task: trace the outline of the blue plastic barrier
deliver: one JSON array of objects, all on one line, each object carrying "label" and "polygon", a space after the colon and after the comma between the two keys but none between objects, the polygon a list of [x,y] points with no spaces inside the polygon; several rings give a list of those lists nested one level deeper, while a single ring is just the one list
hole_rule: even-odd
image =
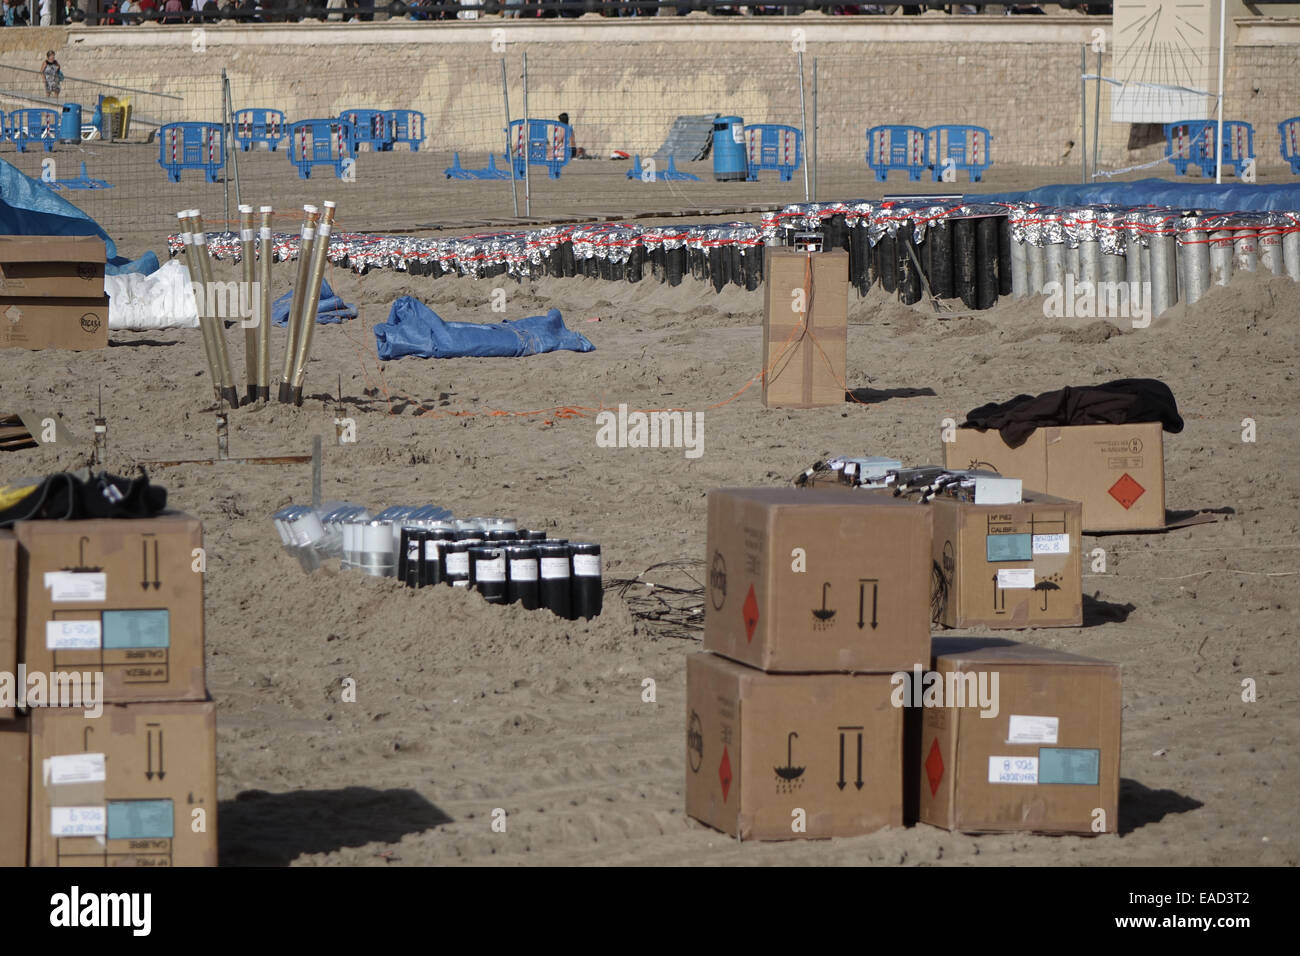
[{"label": "blue plastic barrier", "polygon": [[388,111],[367,108],[346,110],[341,113],[339,118],[348,124],[348,147],[352,155],[356,155],[363,144],[369,145],[372,152],[391,151],[394,140]]},{"label": "blue plastic barrier", "polygon": [[415,110],[403,109],[395,109],[386,111],[393,144],[406,143],[412,152],[417,152],[420,145],[425,141],[425,118],[423,113]]},{"label": "blue plastic barrier", "polygon": [[46,152],[51,152],[58,136],[60,121],[60,112],[51,109],[37,108],[23,108],[11,111],[9,125],[9,136],[20,153],[25,153],[27,146],[33,142],[40,142]]},{"label": "blue plastic barrier", "polygon": [[869,146],[866,156],[866,163],[874,172],[878,181],[886,181],[890,170],[906,170],[911,181],[919,181],[926,166],[926,131],[920,127],[903,125],[880,125],[867,130],[866,135]]},{"label": "blue plastic barrier", "polygon": [[301,179],[309,179],[315,166],[328,166],[333,168],[337,177],[343,179],[345,163],[354,157],[350,147],[351,135],[350,124],[339,119],[329,118],[300,120],[289,125],[289,160],[297,167]]},{"label": "blue plastic barrier", "polygon": [[166,172],[171,183],[179,183],[183,170],[198,169],[203,171],[207,182],[215,183],[225,162],[225,145],[222,125],[217,123],[197,122],[180,122],[163,125],[159,131],[159,163]]},{"label": "blue plastic barrier", "polygon": [[99,189],[114,188],[113,185],[103,180],[95,179],[88,176],[86,164],[83,160],[80,165],[80,175],[75,178],[63,180],[56,180],[45,183],[50,187],[56,189],[73,189],[77,190],[88,189]]},{"label": "blue plastic barrier", "polygon": [[[1215,174],[1216,157],[1214,144],[1218,125],[1216,120],[1188,120],[1165,125],[1166,145],[1166,157],[1174,167],[1176,175],[1185,175],[1190,167],[1196,167],[1204,177]],[[1223,146],[1220,161],[1225,169],[1232,169],[1239,177],[1255,156],[1253,146],[1253,127],[1247,122],[1224,120],[1223,125]]]},{"label": "blue plastic barrier", "polygon": [[247,108],[233,112],[233,133],[235,142],[243,152],[251,151],[259,143],[265,143],[269,151],[274,152],[286,136],[286,117],[283,111],[266,108]]},{"label": "blue plastic barrier", "polygon": [[1300,116],[1285,120],[1277,125],[1281,141],[1280,148],[1282,157],[1287,161],[1293,174],[1300,175]]},{"label": "blue plastic barrier", "polygon": [[927,147],[927,164],[932,171],[932,181],[941,181],[945,165],[949,165],[956,170],[968,171],[970,182],[980,182],[984,171],[992,164],[989,148],[992,137],[986,128],[970,125],[937,125],[926,130]]},{"label": "blue plastic barrier", "polygon": [[754,124],[745,126],[746,150],[748,169],[747,181],[757,181],[757,173],[762,170],[778,170],[782,182],[790,181],[802,162],[803,136],[801,131],[791,126],[775,124]]},{"label": "blue plastic barrier", "polygon": [[571,155],[572,135],[571,127],[556,120],[532,119],[527,120],[527,131],[525,144],[525,119],[510,121],[508,130],[513,171],[516,178],[525,178],[525,164],[545,166],[551,179],[560,178],[562,168],[568,164]]},{"label": "blue plastic barrier", "polygon": [[496,167],[494,154],[489,154],[488,165],[485,169],[466,169],[460,165],[459,155],[457,151],[453,155],[453,165],[444,171],[447,179],[470,180],[510,179],[510,171]]},{"label": "blue plastic barrier", "polygon": [[670,154],[667,171],[656,171],[647,176],[642,166],[641,156],[637,154],[634,158],[633,168],[626,172],[626,177],[633,180],[650,182],[661,181],[699,181],[699,177],[693,174],[681,172],[676,169],[674,157]]}]

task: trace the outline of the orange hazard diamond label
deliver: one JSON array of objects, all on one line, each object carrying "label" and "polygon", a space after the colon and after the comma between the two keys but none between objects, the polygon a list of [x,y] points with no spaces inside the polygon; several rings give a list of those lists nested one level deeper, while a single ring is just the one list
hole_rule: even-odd
[{"label": "orange hazard diamond label", "polygon": [[933,742],[924,765],[931,791],[932,797],[936,794],[944,772],[944,766],[937,738]]},{"label": "orange hazard diamond label", "polygon": [[742,612],[747,638],[747,643],[752,642],[752,637],[757,625],[759,617],[757,601],[752,583],[742,607]]},{"label": "orange hazard diamond label", "polygon": [[1108,493],[1128,511],[1144,493],[1146,489],[1126,472],[1108,489]]},{"label": "orange hazard diamond label", "polygon": [[728,797],[730,784],[732,781],[732,774],[728,751],[725,745],[719,768],[719,775],[724,803]]}]

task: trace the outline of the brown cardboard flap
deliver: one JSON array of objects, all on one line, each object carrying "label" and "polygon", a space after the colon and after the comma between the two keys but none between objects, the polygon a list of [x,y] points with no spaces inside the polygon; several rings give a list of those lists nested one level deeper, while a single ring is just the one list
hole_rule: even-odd
[{"label": "brown cardboard flap", "polygon": [[102,272],[106,257],[106,244],[102,238],[87,236],[0,236],[0,263],[95,263]]}]

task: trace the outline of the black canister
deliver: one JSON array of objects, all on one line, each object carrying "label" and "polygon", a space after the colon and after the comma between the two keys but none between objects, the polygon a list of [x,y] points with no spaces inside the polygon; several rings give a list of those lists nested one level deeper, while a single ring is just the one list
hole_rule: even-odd
[{"label": "black canister", "polygon": [[592,543],[570,543],[572,577],[572,619],[581,617],[589,620],[601,613],[603,598],[600,545]]},{"label": "black canister", "polygon": [[507,562],[507,578],[506,603],[520,602],[525,609],[532,610],[539,607],[539,561],[538,548],[532,545],[517,544],[505,547]]},{"label": "black canister", "polygon": [[471,585],[481,593],[486,601],[499,604],[506,603],[506,553],[503,547],[492,545],[476,545],[469,549],[469,569]]},{"label": "black canister", "polygon": [[571,573],[569,545],[565,542],[546,541],[536,545],[539,561],[539,600],[541,606],[549,608],[557,615],[571,620]]},{"label": "black canister", "polygon": [[440,546],[453,539],[454,533],[448,529],[430,529],[425,532],[422,544],[419,572],[419,585],[423,587],[442,583],[442,555]]},{"label": "black canister", "polygon": [[521,530],[516,533],[520,541],[537,542],[541,542],[547,540],[547,532],[539,530]]},{"label": "black canister", "polygon": [[441,572],[443,581],[454,587],[468,588],[470,583],[470,575],[469,552],[471,545],[463,541],[439,541],[439,550],[441,561]]},{"label": "black canister", "polygon": [[486,534],[486,541],[494,543],[514,542],[518,535],[517,531],[503,530],[489,530]]},{"label": "black canister", "polygon": [[412,566],[418,571],[419,543],[411,538],[422,529],[414,527],[403,526],[400,530],[396,577],[408,587],[418,586],[416,580],[412,575]]},{"label": "black canister", "polygon": [[480,530],[472,528],[458,529],[454,533],[454,540],[468,542],[472,544],[482,543],[484,532]]}]

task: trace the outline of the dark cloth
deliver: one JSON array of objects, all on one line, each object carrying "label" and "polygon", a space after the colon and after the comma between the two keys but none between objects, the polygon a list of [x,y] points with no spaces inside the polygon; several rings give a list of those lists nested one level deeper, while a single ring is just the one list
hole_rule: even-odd
[{"label": "dark cloth", "polygon": [[52,474],[41,480],[31,492],[15,503],[0,511],[0,528],[6,528],[21,520],[66,520],[100,518],[145,518],[154,516],[165,509],[167,497],[166,489],[151,482],[142,467],[137,478],[126,478],[102,472],[93,476],[86,472]]},{"label": "dark cloth", "polygon": [[1167,432],[1179,433],[1184,425],[1171,390],[1163,382],[1153,379],[1122,379],[1095,386],[1068,387],[1034,396],[1023,394],[1003,403],[990,403],[971,410],[961,427],[981,430],[997,429],[1006,444],[1013,448],[1021,446],[1038,427],[1102,424],[1122,424],[1160,421]]}]

